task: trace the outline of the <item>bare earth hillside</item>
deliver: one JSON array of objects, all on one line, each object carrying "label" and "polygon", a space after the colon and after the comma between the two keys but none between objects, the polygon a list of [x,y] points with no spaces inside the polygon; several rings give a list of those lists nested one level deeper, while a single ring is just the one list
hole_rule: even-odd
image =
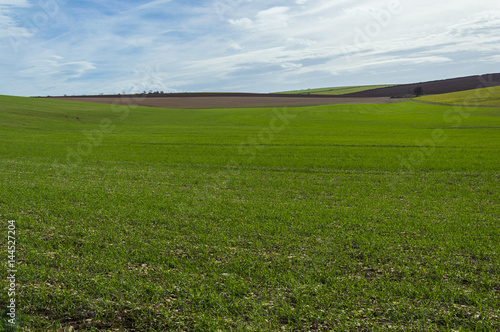
[{"label": "bare earth hillside", "polygon": [[449,79],[417,83],[401,85],[364,91],[343,95],[345,97],[395,97],[408,95],[412,95],[416,87],[421,87],[425,95],[449,93],[487,87],[500,86],[500,73],[496,74],[490,74]]}]

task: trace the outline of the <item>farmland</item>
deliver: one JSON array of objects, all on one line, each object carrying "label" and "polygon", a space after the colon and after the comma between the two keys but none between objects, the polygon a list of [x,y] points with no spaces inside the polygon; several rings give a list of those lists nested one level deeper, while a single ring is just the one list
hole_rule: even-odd
[{"label": "farmland", "polygon": [[500,85],[495,87],[483,88],[457,92],[437,95],[423,96],[416,99],[420,101],[452,105],[482,106],[500,106]]},{"label": "farmland", "polygon": [[74,96],[48,97],[52,99],[67,101],[87,102],[120,105],[129,105],[155,107],[185,109],[204,109],[227,108],[290,107],[331,105],[336,104],[372,104],[400,102],[389,97],[361,98],[352,98],[340,96],[316,95],[259,94],[245,93],[170,93],[168,94],[146,94],[124,95],[90,96]]},{"label": "farmland", "polygon": [[313,89],[297,90],[293,91],[281,92],[283,94],[301,94],[324,95],[341,95],[358,92],[370,90],[380,88],[389,87],[392,85],[369,85],[367,86],[355,86],[337,87],[323,88]]},{"label": "farmland", "polygon": [[[32,331],[232,331],[411,331],[498,331],[500,327],[500,108],[462,108],[407,102],[388,104],[342,105],[277,108],[170,109],[0,96],[0,218],[6,235],[8,220],[16,220],[17,300],[20,329]],[[6,291],[0,294],[0,311],[5,310],[8,299]],[[2,265],[2,274],[7,275],[7,267]]]},{"label": "farmland", "polygon": [[346,94],[345,97],[388,97],[413,95],[416,89],[421,89],[425,95],[430,95],[450,93],[476,89],[483,88],[492,88],[500,85],[500,73],[494,73],[490,74],[471,76],[424,82],[407,84],[396,85],[377,89],[373,89]]}]

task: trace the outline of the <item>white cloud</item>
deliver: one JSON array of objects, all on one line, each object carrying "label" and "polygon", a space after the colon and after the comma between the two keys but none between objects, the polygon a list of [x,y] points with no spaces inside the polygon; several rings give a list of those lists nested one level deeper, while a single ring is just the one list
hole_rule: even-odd
[{"label": "white cloud", "polygon": [[235,19],[229,19],[228,22],[232,25],[242,29],[248,29],[246,30],[255,29],[264,30],[268,33],[272,33],[274,29],[279,29],[286,28],[288,25],[289,16],[287,14],[290,8],[288,7],[274,7],[259,11],[255,14],[253,19],[246,17]]},{"label": "white cloud", "polygon": [[370,59],[360,58],[355,59],[349,64],[332,63],[332,65],[329,69],[333,74],[338,75],[344,73],[364,72],[363,71],[375,68],[381,69],[382,68],[389,67],[397,69],[403,66],[412,66],[422,64],[435,64],[448,62],[452,62],[452,59],[446,57],[432,56],[426,57],[404,57],[400,58],[384,57],[374,57]]},{"label": "white cloud", "polygon": [[261,11],[256,15],[256,22],[260,29],[273,29],[286,28],[288,25],[289,16],[287,14],[289,7],[272,7],[272,8]]},{"label": "white cloud", "polygon": [[289,37],[291,38],[287,38],[287,42],[293,44],[307,46],[313,46],[313,45],[317,44],[317,41],[304,38],[297,38]]},{"label": "white cloud", "polygon": [[30,68],[20,71],[19,74],[25,77],[55,77],[62,81],[74,78],[78,78],[90,70],[96,69],[93,63],[86,61],[74,61],[64,62],[62,57],[58,56],[53,56],[46,60],[41,60],[33,61]]},{"label": "white cloud", "polygon": [[0,38],[9,38],[24,37],[28,37],[32,35],[29,30],[23,27],[19,26],[18,22],[14,18],[14,11],[18,8],[25,8],[30,7],[29,1],[24,0],[0,0]]},{"label": "white cloud", "polygon": [[247,18],[243,18],[239,19],[230,19],[228,20],[230,24],[240,28],[244,28],[246,29],[251,28],[254,24],[254,23],[251,19]]},{"label": "white cloud", "polygon": [[173,89],[167,86],[163,77],[159,66],[155,68],[149,67],[142,68],[135,71],[133,77],[127,78],[122,81],[118,82],[110,87],[112,91],[122,93],[139,93],[153,91],[174,92],[178,92],[178,90]]},{"label": "white cloud", "polygon": [[229,47],[234,50],[240,51],[244,49],[239,43],[233,41],[229,43]]},{"label": "white cloud", "polygon": [[5,38],[6,40],[4,43],[12,43],[16,41],[14,40],[6,41],[7,39],[14,38],[27,38],[33,35],[28,29],[21,27],[17,26],[16,22],[9,16],[2,12],[2,10],[0,7],[0,38]]},{"label": "white cloud", "polygon": [[484,58],[479,58],[478,61],[485,62],[485,63],[500,64],[500,55],[493,55],[495,56],[491,56]]},{"label": "white cloud", "polygon": [[284,63],[280,65],[282,69],[291,70],[295,69],[300,68],[304,65],[301,64],[293,63]]},{"label": "white cloud", "polygon": [[0,0],[0,6],[8,6],[23,7],[27,7],[31,6],[29,2],[26,0]]}]

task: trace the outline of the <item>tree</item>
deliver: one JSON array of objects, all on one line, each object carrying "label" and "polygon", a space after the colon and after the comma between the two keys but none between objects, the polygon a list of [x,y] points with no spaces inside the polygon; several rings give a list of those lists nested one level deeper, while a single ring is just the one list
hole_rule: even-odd
[{"label": "tree", "polygon": [[422,94],[423,96],[423,88],[420,86],[419,86],[415,88],[413,94],[417,97],[421,96]]}]

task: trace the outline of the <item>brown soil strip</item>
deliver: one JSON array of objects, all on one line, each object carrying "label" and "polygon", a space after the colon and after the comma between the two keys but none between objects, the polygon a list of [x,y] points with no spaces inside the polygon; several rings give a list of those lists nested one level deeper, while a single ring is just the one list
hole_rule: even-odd
[{"label": "brown soil strip", "polygon": [[131,105],[166,108],[181,109],[204,109],[227,108],[277,107],[288,107],[311,106],[327,105],[350,104],[377,104],[401,102],[407,100],[401,99],[393,99],[385,97],[371,98],[326,97],[274,95],[264,95],[240,94],[236,95],[218,94],[187,94],[180,96],[176,94],[169,95],[153,96],[149,95],[141,96],[137,95],[107,96],[51,97],[51,99],[56,99],[70,101],[123,105]]}]

